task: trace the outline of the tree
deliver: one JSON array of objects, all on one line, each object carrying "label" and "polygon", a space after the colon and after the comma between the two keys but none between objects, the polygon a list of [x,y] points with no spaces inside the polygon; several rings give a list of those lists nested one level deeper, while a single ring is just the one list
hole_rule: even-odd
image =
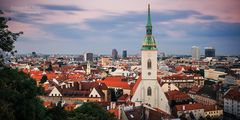
[{"label": "tree", "polygon": [[13,119],[35,120],[39,120],[44,119],[45,115],[45,109],[43,105],[42,106],[42,101],[36,96],[41,92],[40,88],[36,86],[36,84],[35,80],[31,79],[29,76],[22,72],[19,73],[17,70],[5,67],[4,68],[0,70],[0,119]]},{"label": "tree", "polygon": [[47,71],[53,71],[52,66],[51,62],[46,70]]},{"label": "tree", "polygon": [[99,104],[91,102],[87,102],[85,103],[80,107],[74,110],[72,114],[69,117],[70,120],[77,120],[79,118],[85,119],[86,118],[92,120],[115,120],[114,115],[114,114],[108,112],[99,105]]},{"label": "tree", "polygon": [[47,76],[45,75],[43,75],[40,81],[41,84],[42,82],[42,84],[48,80]]},{"label": "tree", "polygon": [[63,108],[61,105],[62,102],[60,100],[57,105],[50,109],[47,109],[46,115],[46,119],[55,120],[66,120],[67,118],[67,113]]},{"label": "tree", "polygon": [[[14,33],[9,30],[8,27],[7,22],[12,19],[8,18],[7,19],[4,15],[3,17],[3,13],[0,9],[0,50],[2,50],[4,52],[11,52],[13,54],[17,51],[13,51],[14,47],[13,43],[14,45],[14,43],[20,35],[21,34],[23,34],[23,32]],[[4,56],[0,56],[0,66],[4,65],[3,64],[3,59],[2,57]]]}]

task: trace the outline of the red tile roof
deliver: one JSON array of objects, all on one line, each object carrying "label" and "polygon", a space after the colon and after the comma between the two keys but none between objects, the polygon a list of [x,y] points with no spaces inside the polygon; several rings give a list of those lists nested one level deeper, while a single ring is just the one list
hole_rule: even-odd
[{"label": "red tile roof", "polygon": [[111,109],[107,111],[109,111],[109,112],[114,114],[116,117],[117,119],[118,117],[119,110],[117,109]]},{"label": "red tile roof", "polygon": [[224,96],[224,98],[228,99],[237,100],[235,101],[240,101],[240,87],[236,87],[238,88],[232,88],[228,90]]},{"label": "red tile roof", "polygon": [[183,109],[184,107],[182,106],[185,106],[185,110],[190,110],[203,109],[203,108],[202,104],[198,103],[194,103],[192,104],[188,104],[180,105],[176,105],[176,110],[179,111],[185,111]]},{"label": "red tile roof", "polygon": [[177,71],[181,71],[182,69],[187,70],[196,70],[198,68],[191,66],[187,66],[179,65],[181,66],[176,66],[175,68]]},{"label": "red tile roof", "polygon": [[51,107],[52,103],[48,101],[44,101],[43,104],[45,107]]},{"label": "red tile roof", "polygon": [[167,100],[182,100],[191,99],[191,97],[187,94],[183,92],[175,90],[171,91],[169,91],[165,93],[167,98],[169,99]]},{"label": "red tile roof", "polygon": [[134,94],[137,88],[140,83],[141,79],[141,74],[136,81],[136,82],[133,87],[131,91],[131,95],[135,95]]},{"label": "red tile roof", "polygon": [[130,89],[130,83],[129,85],[127,81],[124,81],[124,77],[120,76],[110,76],[106,77],[104,80],[100,81],[97,82],[104,83],[109,87],[113,87],[125,89]]},{"label": "red tile roof", "polygon": [[201,88],[202,87],[194,86],[189,90],[189,93],[193,93],[196,94]]},{"label": "red tile roof", "polygon": [[128,100],[129,96],[128,94],[125,94],[120,97],[118,99],[119,102],[123,102],[124,100],[124,102]]},{"label": "red tile roof", "polygon": [[223,110],[221,108],[216,105],[206,105],[208,106],[204,106],[204,110],[205,112],[219,110]]},{"label": "red tile roof", "polygon": [[180,74],[174,74],[170,76],[163,77],[162,79],[165,80],[190,80],[194,79],[194,76],[192,75],[187,75],[182,73]]}]

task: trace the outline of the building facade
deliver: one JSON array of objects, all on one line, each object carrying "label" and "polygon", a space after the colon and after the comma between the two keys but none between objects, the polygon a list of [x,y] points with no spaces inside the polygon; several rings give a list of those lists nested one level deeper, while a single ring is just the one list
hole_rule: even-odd
[{"label": "building facade", "polygon": [[84,61],[91,61],[92,63],[93,59],[93,53],[85,53],[84,56]]},{"label": "building facade", "polygon": [[112,58],[113,60],[117,60],[118,58],[118,53],[117,49],[113,49],[112,52]]},{"label": "building facade", "polygon": [[127,50],[123,50],[122,57],[124,59],[128,58],[127,57]]},{"label": "building facade", "polygon": [[195,60],[200,60],[200,51],[199,47],[195,46],[192,46],[192,52],[191,50],[192,54],[192,59]]},{"label": "building facade", "polygon": [[215,57],[215,49],[212,47],[205,47],[205,57]]},{"label": "building facade", "polygon": [[237,88],[232,88],[227,91],[224,96],[224,112],[234,115],[239,118],[240,118],[240,89],[239,87]]}]

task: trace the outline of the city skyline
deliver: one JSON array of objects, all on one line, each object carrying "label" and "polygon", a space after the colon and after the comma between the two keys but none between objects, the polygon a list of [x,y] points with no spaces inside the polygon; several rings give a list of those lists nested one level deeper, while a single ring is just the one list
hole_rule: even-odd
[{"label": "city skyline", "polygon": [[238,16],[240,1],[234,0],[227,2],[221,0],[214,1],[187,1],[183,2],[171,1],[146,1],[142,2],[136,1],[108,1],[94,2],[82,1],[78,2],[74,1],[69,2],[65,1],[54,2],[46,1],[31,1],[27,0],[19,1],[12,0],[10,1],[1,1],[0,7],[8,17],[13,19],[9,23],[10,29],[16,32],[23,31],[24,33],[18,40],[15,45],[19,53],[28,53],[35,51],[38,53],[52,54],[56,53],[65,54],[79,54],[88,51],[97,54],[111,54],[111,50],[115,48],[119,51],[126,49],[130,54],[138,54],[144,38],[147,11],[146,6],[149,2],[152,7],[153,33],[156,39],[158,50],[167,54],[191,54],[191,46],[199,46],[202,55],[204,51],[203,47],[214,47],[216,50],[216,55],[239,55],[240,48],[238,46],[240,43],[240,14]]}]

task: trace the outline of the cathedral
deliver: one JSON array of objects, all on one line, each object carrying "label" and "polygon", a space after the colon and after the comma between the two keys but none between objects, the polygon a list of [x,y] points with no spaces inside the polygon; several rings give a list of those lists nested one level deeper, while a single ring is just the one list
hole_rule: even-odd
[{"label": "cathedral", "polygon": [[154,108],[157,108],[165,112],[170,113],[170,109],[167,98],[166,97],[158,81],[157,80],[157,48],[155,40],[153,35],[152,34],[152,27],[150,9],[150,5],[148,5],[148,13],[146,29],[146,34],[141,50],[141,66],[142,70],[141,71],[141,80],[136,89],[136,90],[133,95],[131,100],[133,103],[134,101],[136,106],[138,106],[142,104],[145,104],[150,106]]}]

